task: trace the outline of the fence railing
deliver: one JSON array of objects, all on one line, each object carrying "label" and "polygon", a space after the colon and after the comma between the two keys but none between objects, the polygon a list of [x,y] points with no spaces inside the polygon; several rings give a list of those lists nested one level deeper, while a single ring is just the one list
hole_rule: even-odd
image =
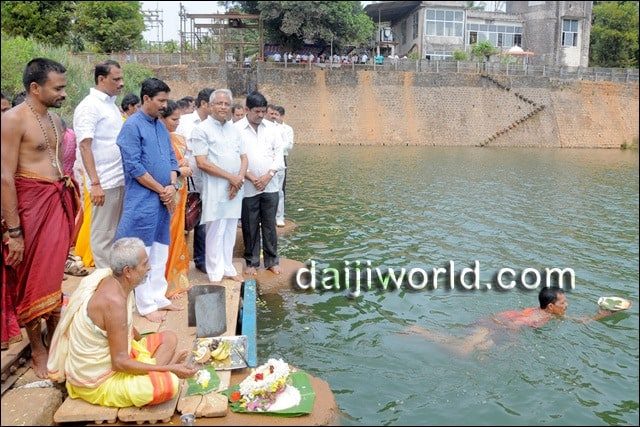
[{"label": "fence railing", "polygon": [[[264,69],[284,68],[301,69],[315,69],[322,68],[330,70],[344,69],[361,70],[410,71],[420,73],[449,73],[478,74],[485,73],[494,75],[515,76],[540,76],[563,80],[581,80],[623,82],[639,82],[639,69],[557,66],[516,63],[458,61],[412,60],[405,59],[391,60],[386,58],[382,64],[375,64],[372,59],[365,64],[357,63],[304,63],[260,61],[258,67]],[[222,62],[217,54],[210,52],[167,53],[132,52],[106,55],[111,59],[124,63],[133,62],[153,66],[185,65],[198,66],[218,66],[222,64],[230,68],[237,68],[246,66],[242,61]],[[93,64],[105,58],[105,55],[89,54],[83,53],[75,55]],[[257,66],[254,61],[251,66]]]},{"label": "fence railing", "polygon": [[313,68],[362,70],[411,71],[421,73],[448,73],[479,74],[483,73],[508,76],[539,76],[559,79],[574,80],[609,81],[618,82],[639,82],[639,69],[558,66],[519,64],[506,64],[495,62],[449,61],[409,60],[401,60],[385,60],[382,65],[370,62],[366,64],[356,63],[326,63],[322,64],[286,63],[266,62],[260,65],[265,68]]}]

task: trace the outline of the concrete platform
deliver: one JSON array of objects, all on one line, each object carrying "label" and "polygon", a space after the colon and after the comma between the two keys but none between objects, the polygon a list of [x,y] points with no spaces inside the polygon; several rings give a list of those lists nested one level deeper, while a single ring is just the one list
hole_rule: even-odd
[{"label": "concrete platform", "polygon": [[[61,387],[37,388],[15,388],[40,381],[29,367],[17,380],[13,387],[2,396],[2,425],[53,425],[56,412],[62,405],[64,396]],[[286,418],[258,415],[237,414],[216,409],[220,404],[213,406],[208,414],[220,418],[196,418],[196,425],[321,425],[334,424],[337,420],[338,409],[333,395],[328,384],[320,379],[311,377],[311,382],[316,393],[316,401],[313,413],[305,417]],[[278,276],[261,267],[253,278],[257,281],[258,294],[278,293],[291,291],[295,274],[304,264],[296,261],[281,258],[280,266],[283,273]],[[161,324],[149,322],[137,314],[134,323],[140,332],[153,332],[165,329],[172,329],[179,335],[179,347],[190,346],[195,336],[195,328],[188,328],[186,320],[186,310],[177,312],[169,312],[166,320]],[[227,304],[236,308],[227,310],[227,324],[232,326],[224,335],[233,335],[237,318],[240,285],[236,282],[224,280],[222,284],[232,292],[227,292]],[[28,343],[25,336],[23,341],[12,345],[8,350],[2,352],[2,366],[6,367],[13,363],[20,352]],[[248,375],[249,369],[221,372],[221,386],[237,384]],[[188,279],[192,285],[210,284],[207,275],[197,270],[192,261]],[[91,404],[88,409],[83,410],[86,422],[102,421],[113,422],[113,415],[105,413],[99,416],[95,410],[91,417]],[[151,416],[142,417],[153,423],[168,421],[168,425],[180,425],[179,412],[174,411],[172,416],[155,417]],[[63,292],[70,295],[78,286],[83,277],[69,276],[62,283]],[[60,412],[57,422],[82,422],[80,413],[73,415],[73,410]],[[296,225],[288,220],[286,227],[278,228],[278,235],[283,235],[295,229]],[[243,258],[236,258],[233,264],[239,272],[244,270],[245,264]],[[134,418],[118,417],[121,423],[124,419],[140,423],[145,421],[139,418]],[[236,250],[242,245],[241,231],[239,228]],[[70,408],[77,408],[79,403],[68,400]],[[199,403],[199,415],[206,412]],[[188,246],[192,247],[192,233],[190,233]],[[187,298],[178,301],[186,307]],[[177,409],[182,409],[179,401]]]},{"label": "concrete platform", "polygon": [[3,426],[8,425],[33,426],[54,425],[53,417],[55,412],[62,403],[63,395],[59,388],[23,388],[9,390],[6,394],[2,396],[1,406],[2,410],[1,423]]},{"label": "concrete platform", "polygon": [[[233,257],[243,258],[244,246],[241,227],[237,227],[236,242],[234,249]],[[285,227],[277,227],[277,236],[280,237],[285,236],[290,234],[297,228],[297,224],[290,220],[285,219]]]}]

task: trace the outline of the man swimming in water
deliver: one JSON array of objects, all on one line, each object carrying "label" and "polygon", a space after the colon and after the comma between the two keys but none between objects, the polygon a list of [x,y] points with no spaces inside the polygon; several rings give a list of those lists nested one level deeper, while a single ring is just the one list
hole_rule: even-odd
[{"label": "man swimming in water", "polygon": [[[512,310],[499,313],[490,318],[480,320],[474,324],[474,331],[465,337],[456,337],[435,332],[416,325],[409,327],[406,332],[423,336],[434,342],[438,343],[451,351],[461,355],[467,355],[474,351],[486,350],[492,347],[510,331],[516,331],[525,327],[538,328],[548,323],[551,319],[565,316],[568,304],[564,291],[557,287],[543,287],[538,296],[539,307],[532,307],[521,310]],[[578,319],[582,320],[597,320],[612,314],[612,311],[600,310],[596,315],[588,319]]]}]

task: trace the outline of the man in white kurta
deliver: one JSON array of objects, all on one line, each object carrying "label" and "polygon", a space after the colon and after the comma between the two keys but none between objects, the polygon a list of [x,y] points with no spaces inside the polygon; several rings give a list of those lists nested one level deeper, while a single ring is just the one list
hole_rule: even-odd
[{"label": "man in white kurta", "polygon": [[[196,101],[196,109],[193,113],[182,115],[176,132],[184,137],[187,145],[185,156],[193,172],[192,179],[194,187],[194,191],[202,193],[202,174],[197,167],[191,145],[191,135],[193,130],[198,124],[207,119],[209,112],[209,101],[214,88],[205,88],[199,91]],[[206,273],[205,260],[206,232],[204,224],[197,224],[194,230],[193,243],[193,258],[196,268]]]},{"label": "man in white kurta", "polygon": [[194,128],[191,135],[191,144],[198,168],[203,172],[202,193],[203,205],[201,223],[206,224],[206,271],[211,282],[220,282],[224,277],[239,281],[244,280],[233,267],[232,258],[238,220],[241,216],[244,178],[248,163],[244,144],[238,131],[227,118],[232,102],[231,92],[226,89],[220,89],[213,92],[210,99],[210,116]]}]

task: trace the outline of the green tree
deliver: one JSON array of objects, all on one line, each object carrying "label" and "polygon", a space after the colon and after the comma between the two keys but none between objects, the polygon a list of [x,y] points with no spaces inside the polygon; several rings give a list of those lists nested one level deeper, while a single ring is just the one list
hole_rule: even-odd
[{"label": "green tree", "polygon": [[142,39],[142,33],[145,29],[144,20],[141,11],[141,3],[137,1],[88,1],[77,3],[76,30],[85,40],[94,44],[98,51],[109,53],[129,50],[138,45]]},{"label": "green tree", "polygon": [[61,45],[69,42],[70,31],[76,5],[74,1],[2,1],[1,6],[1,21],[2,31],[11,36],[33,37],[37,40],[56,45]]},{"label": "green tree", "polygon": [[497,53],[497,49],[492,45],[490,41],[486,40],[480,42],[473,45],[471,52],[475,57],[480,58],[484,58],[488,62],[491,56]]},{"label": "green tree", "polygon": [[593,5],[593,22],[590,43],[590,65],[606,67],[638,67],[639,60],[638,37],[639,11],[637,2],[615,1],[604,1]]},{"label": "green tree", "polygon": [[311,1],[307,2],[285,1],[242,1],[238,2],[222,2],[229,10],[238,7],[246,13],[260,13],[264,21],[266,32],[266,39],[270,42],[280,44],[294,49],[300,47],[306,41],[311,41],[323,45],[328,45],[332,43],[338,48],[350,45],[359,46],[369,42],[373,36],[375,29],[374,23],[365,13],[359,1]]}]

